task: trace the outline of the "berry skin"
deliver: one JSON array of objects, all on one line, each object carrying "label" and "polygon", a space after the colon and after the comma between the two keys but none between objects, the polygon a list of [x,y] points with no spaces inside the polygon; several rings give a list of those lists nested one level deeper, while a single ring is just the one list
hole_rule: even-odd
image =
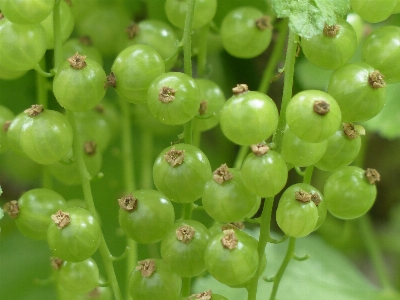
[{"label": "berry skin", "polygon": [[311,143],[316,143],[324,141],[334,134],[341,122],[341,112],[339,106],[334,98],[328,94],[324,92],[316,90],[307,90],[298,93],[292,97],[286,108],[286,120],[290,129],[296,136],[305,141]]},{"label": "berry skin", "polygon": [[57,274],[57,283],[65,290],[76,294],[80,294],[89,292],[99,285],[99,271],[98,267],[96,263],[93,259],[89,258],[85,260],[80,262],[74,262],[64,261],[60,267]]},{"label": "berry skin", "polygon": [[395,83],[400,82],[400,65],[392,62],[400,61],[400,28],[397,26],[385,26],[376,29],[365,39],[362,50],[362,61],[370,65],[384,75],[384,80],[388,83]]},{"label": "berry skin", "polygon": [[165,149],[159,154],[155,161],[153,168],[153,175],[154,183],[158,190],[168,197],[172,201],[180,203],[187,203],[192,202],[202,197],[205,184],[212,178],[212,172],[210,164],[205,154],[196,147],[188,144],[176,144]]},{"label": "berry skin", "polygon": [[329,69],[336,69],[348,62],[355,52],[357,44],[357,36],[355,31],[351,25],[343,19],[337,18],[337,24],[330,26],[325,26],[323,33],[314,36],[309,39],[302,38],[301,42],[301,46],[304,54],[309,61],[320,68]]},{"label": "berry skin", "polygon": [[264,16],[262,12],[256,8],[243,6],[245,7],[240,7],[229,12],[225,17],[221,25],[220,33],[223,45],[226,51],[233,56],[240,58],[252,58],[257,56],[264,52],[269,45],[272,37],[272,27],[268,16]]},{"label": "berry skin", "polygon": [[347,166],[332,174],[326,181],[324,187],[324,193],[327,206],[329,212],[336,217],[342,219],[352,219],[357,218],[363,215],[371,208],[375,201],[377,193],[377,190],[374,182],[379,180],[379,174],[372,177],[374,180],[369,181],[366,171],[358,167],[351,166]]},{"label": "berry skin", "polygon": [[55,0],[30,0],[26,1],[12,0],[1,0],[1,9],[4,14],[11,22],[19,24],[32,24],[39,23],[45,19],[52,11],[54,7]]},{"label": "berry skin", "polygon": [[147,259],[138,262],[138,266],[132,271],[129,281],[129,289],[132,300],[156,299],[171,300],[178,300],[180,293],[182,284],[181,277],[174,273],[162,259]]},{"label": "berry skin", "polygon": [[191,120],[198,112],[201,100],[200,95],[200,91],[194,79],[184,73],[174,72],[170,72],[161,75],[154,79],[150,85],[147,94],[147,104],[150,111],[160,122],[169,125],[178,125],[183,124]]},{"label": "berry skin", "polygon": [[7,132],[11,122],[13,118],[14,120],[14,116],[13,112],[6,107],[2,105],[0,105],[0,153],[4,152],[9,149],[7,137]]},{"label": "berry skin", "polygon": [[9,125],[7,131],[6,136],[7,134],[7,142],[10,149],[15,152],[19,154],[25,155],[21,147],[21,144],[20,139],[22,126],[27,119],[28,121],[30,117],[24,112],[22,112],[15,117]]},{"label": "berry skin", "polygon": [[74,262],[79,262],[87,259],[95,253],[99,246],[102,238],[102,234],[99,222],[88,210],[77,207],[64,209],[63,211],[59,211],[51,217],[53,221],[49,225],[47,233],[47,238],[49,246],[53,253],[53,255],[67,261]]},{"label": "berry skin", "polygon": [[100,64],[77,53],[72,57],[62,63],[53,81],[53,91],[56,98],[60,105],[69,110],[77,112],[88,110],[95,107],[103,98],[105,94],[106,75]]},{"label": "berry skin", "polygon": [[202,223],[192,220],[182,220],[177,222],[174,226],[166,235],[162,241],[160,251],[163,259],[171,269],[173,271],[182,277],[195,277],[207,269],[204,262],[204,253],[210,237],[210,232]]},{"label": "berry skin", "polygon": [[[300,183],[302,184],[296,184],[291,186],[285,190],[280,199],[276,213],[276,220],[279,226],[284,233],[292,237],[297,237],[295,238],[304,237],[314,231],[319,220],[319,211],[316,205],[312,200],[312,194],[317,193],[311,185]],[[326,214],[326,208],[325,210],[325,214],[321,214],[321,224]],[[322,199],[321,194],[318,192],[318,197]]]},{"label": "berry skin", "polygon": [[165,66],[162,58],[158,52],[151,47],[139,44],[137,45],[133,45],[128,47],[118,54],[111,68],[111,70],[115,77],[116,82],[115,87],[116,90],[119,95],[129,102],[134,103],[141,103],[146,102],[148,89],[153,80],[165,72]]},{"label": "berry skin", "polygon": [[46,49],[45,47],[46,43],[45,41],[46,37],[44,29],[40,24],[34,24],[24,25],[11,23],[7,18],[0,18],[0,63],[1,67],[14,72],[24,71],[32,69],[39,63],[45,53]]},{"label": "berry skin", "polygon": [[378,114],[384,106],[386,98],[386,84],[384,80],[384,75],[367,64],[363,63],[355,63],[353,64],[348,64],[336,70],[332,75],[329,82],[328,92],[337,102],[340,108],[343,122],[359,122],[369,120]]},{"label": "berry skin", "polygon": [[205,252],[205,263],[210,274],[222,283],[232,286],[243,284],[253,277],[256,272],[258,265],[257,240],[243,232],[238,230],[228,229],[214,236],[210,241]]},{"label": "berry skin", "polygon": [[130,195],[119,199],[118,201],[121,208],[119,212],[119,222],[121,227],[127,235],[130,238],[141,244],[148,244],[157,242],[163,239],[174,223],[175,215],[173,207],[170,201],[163,195],[159,192],[154,190],[137,190]]},{"label": "berry skin", "polygon": [[59,210],[65,209],[67,205],[63,197],[59,194],[51,190],[43,188],[39,188],[30,190],[24,193],[18,200],[19,211],[15,221],[18,228],[23,234],[29,238],[41,240],[45,240],[47,237],[47,230],[51,221],[51,215],[55,213]]},{"label": "berry skin", "polygon": [[69,152],[72,146],[73,135],[72,134],[72,129],[66,117],[62,114],[56,111],[50,110],[42,110],[38,113],[35,112],[36,108],[41,107],[41,105],[34,105],[33,107],[25,111],[29,116],[25,119],[20,131],[20,144],[21,148],[26,155],[36,162],[42,164],[50,164],[60,160]]},{"label": "berry skin", "polygon": [[356,13],[363,19],[368,22],[372,23],[376,23],[381,22],[387,19],[391,15],[393,10],[396,5],[396,1],[390,0],[382,0],[378,1],[370,0],[351,0],[351,4],[352,10]]},{"label": "berry skin", "polygon": [[222,131],[227,138],[233,142],[240,145],[249,145],[256,144],[270,137],[276,129],[278,122],[278,111],[276,106],[272,99],[266,95],[255,91],[247,91],[235,95],[228,99],[221,111],[220,123]]}]

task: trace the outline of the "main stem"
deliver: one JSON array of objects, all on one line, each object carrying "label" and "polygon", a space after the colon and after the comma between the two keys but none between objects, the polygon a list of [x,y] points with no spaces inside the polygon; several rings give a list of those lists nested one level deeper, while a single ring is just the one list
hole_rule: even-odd
[{"label": "main stem", "polygon": [[[136,189],[134,171],[134,166],[132,146],[132,135],[130,117],[130,109],[127,102],[122,99],[119,99],[120,106],[122,114],[122,154],[124,185],[125,193],[132,193]],[[127,280],[129,280],[130,275],[135,266],[137,262],[137,243],[133,240],[127,237],[127,244],[130,250],[127,259],[126,272],[127,270]],[[127,295],[129,295],[129,284],[126,284],[128,290]]]},{"label": "main stem", "polygon": [[[70,123],[73,130],[74,137],[73,142],[73,150],[75,158],[77,162],[81,178],[82,186],[86,205],[89,211],[94,215],[96,215],[96,212],[91,189],[90,182],[90,176],[87,170],[83,157],[81,145],[76,125],[74,113],[68,110],[66,112]],[[114,298],[117,300],[122,300],[122,296],[119,287],[112,262],[113,258],[108,248],[103,235],[102,234],[101,242],[99,248],[103,261],[106,271],[108,279],[114,294]]]},{"label": "main stem", "polygon": [[62,52],[62,40],[61,19],[60,4],[62,0],[56,0],[53,12],[53,20],[54,42],[54,56],[55,70],[57,71],[59,66],[62,62],[63,57]]},{"label": "main stem", "polygon": [[[191,48],[192,28],[193,18],[194,12],[195,0],[188,0],[186,17],[183,35],[184,67],[184,73],[192,78],[192,59]],[[192,122],[190,119],[184,126],[184,140],[186,144],[192,144]],[[191,277],[187,278],[183,278],[183,283],[181,292],[181,296],[190,296],[191,292]],[[192,203],[183,204],[183,210],[182,212],[183,218],[191,219]]]},{"label": "main stem", "polygon": [[286,125],[286,108],[292,96],[293,81],[294,71],[295,57],[297,44],[295,42],[296,35],[293,31],[289,30],[288,45],[287,51],[284,68],[285,75],[284,76],[284,86],[281,106],[280,110],[280,114],[277,129],[273,137],[273,141],[275,145],[274,151],[280,152],[281,150],[283,137]]}]

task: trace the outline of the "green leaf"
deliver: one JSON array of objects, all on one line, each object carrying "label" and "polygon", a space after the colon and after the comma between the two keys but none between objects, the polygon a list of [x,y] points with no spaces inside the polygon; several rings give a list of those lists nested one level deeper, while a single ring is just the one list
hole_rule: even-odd
[{"label": "green leaf", "polygon": [[[335,249],[325,243],[321,238],[316,235],[313,235],[297,240],[295,254],[301,257],[309,253],[310,258],[304,261],[291,260],[283,276],[278,290],[277,299],[282,300],[306,300],[313,299],[336,300],[374,300],[379,299],[380,293],[355,267],[346,257]],[[247,293],[246,289],[236,289],[228,287],[220,283],[210,276],[206,276],[196,280],[194,284],[194,292],[199,292],[210,289],[214,292],[222,295],[230,299],[247,299]],[[269,278],[275,275],[284,257],[287,247],[288,241],[276,245],[268,244],[266,249],[267,261],[267,266],[262,276]],[[258,287],[257,300],[263,300],[268,299],[272,289],[272,284],[260,278]]]},{"label": "green leaf", "polygon": [[330,0],[272,0],[272,6],[278,18],[283,18],[288,17],[290,29],[302,37],[309,38],[317,34],[321,33],[325,25],[325,24],[332,25],[336,24],[336,16],[344,16],[350,8],[350,0],[338,0],[334,1]]},{"label": "green leaf", "polygon": [[399,99],[400,89],[400,83],[396,84],[391,84],[387,85],[386,90],[386,102],[384,107],[380,113],[375,117],[368,121],[363,124],[369,130],[374,131],[384,138],[391,139],[400,138],[400,103]]}]

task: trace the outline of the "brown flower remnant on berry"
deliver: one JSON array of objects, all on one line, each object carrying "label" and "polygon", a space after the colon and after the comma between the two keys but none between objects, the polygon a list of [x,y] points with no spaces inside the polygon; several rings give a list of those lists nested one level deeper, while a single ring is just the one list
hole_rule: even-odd
[{"label": "brown flower remnant on berry", "polygon": [[186,224],[185,224],[176,229],[176,236],[179,241],[185,244],[187,244],[193,239],[196,232],[194,228]]},{"label": "brown flower remnant on berry", "polygon": [[383,88],[386,86],[386,83],[383,78],[385,77],[383,76],[385,75],[381,74],[377,69],[369,74],[368,81],[369,85],[373,87],[374,89]]},{"label": "brown flower remnant on berry", "polygon": [[208,102],[205,100],[201,100],[199,110],[199,115],[204,115],[206,113],[208,106]]},{"label": "brown flower remnant on berry", "polygon": [[250,146],[253,153],[254,154],[257,156],[262,156],[267,153],[270,149],[266,144],[267,143],[262,142],[262,143],[255,144]]},{"label": "brown flower remnant on berry", "polygon": [[68,6],[72,7],[73,5],[71,0],[64,0],[67,4]]},{"label": "brown flower remnant on berry", "polygon": [[151,276],[154,272],[156,269],[156,264],[154,260],[152,259],[145,259],[147,260],[138,261],[138,266],[136,266],[136,270],[141,271],[142,275],[142,276],[147,278]]},{"label": "brown flower remnant on berry", "polygon": [[311,194],[301,190],[295,192],[295,198],[296,200],[301,202],[306,203],[310,202],[312,200],[312,196]]},{"label": "brown flower remnant on berry", "polygon": [[321,202],[321,198],[319,194],[315,192],[311,193],[311,202],[312,200],[317,207]]},{"label": "brown flower remnant on berry", "polygon": [[96,142],[92,141],[87,141],[86,143],[85,141],[84,147],[84,151],[87,155],[92,156],[96,153],[97,146]]},{"label": "brown flower remnant on berry", "polygon": [[90,37],[85,35],[86,36],[83,36],[79,37],[79,42],[84,45],[87,46],[92,46],[93,43],[91,38]]},{"label": "brown flower remnant on berry", "polygon": [[135,198],[134,198],[132,194],[131,194],[118,199],[118,203],[121,209],[122,209],[129,212],[132,211],[136,210],[138,205],[138,200]]},{"label": "brown flower remnant on berry", "polygon": [[99,287],[96,287],[88,293],[87,296],[90,299],[99,299],[101,295],[101,291],[100,291]]},{"label": "brown flower remnant on berry", "polygon": [[44,111],[43,106],[44,105],[40,105],[37,104],[33,105],[29,108],[25,110],[24,109],[24,113],[28,114],[28,116],[33,117],[38,115]]},{"label": "brown flower remnant on berry", "polygon": [[126,31],[129,39],[133,39],[137,34],[138,36],[138,34],[140,30],[139,31],[139,26],[134,22],[133,22],[129,25],[128,26],[125,31]]},{"label": "brown flower remnant on berry", "polygon": [[85,61],[85,58],[86,60],[87,56],[81,56],[77,51],[72,57],[68,58],[68,62],[69,62],[71,67],[75,69],[83,69],[87,65]]},{"label": "brown flower remnant on berry", "polygon": [[4,17],[3,13],[0,11],[0,19],[1,21]]},{"label": "brown flower remnant on berry", "polygon": [[104,105],[100,104],[97,104],[94,108],[93,107],[94,111],[100,114],[103,114],[105,110]]},{"label": "brown flower remnant on berry", "polygon": [[70,224],[70,217],[69,213],[64,212],[60,210],[57,213],[52,215],[51,218],[53,220],[56,225],[58,229],[62,229]]},{"label": "brown flower remnant on berry", "polygon": [[211,300],[212,298],[212,291],[210,290],[197,294],[194,294],[189,297],[190,300]]},{"label": "brown flower remnant on berry", "polygon": [[238,241],[234,230],[233,229],[223,230],[224,236],[221,240],[222,245],[226,248],[230,250],[234,249],[237,247]]},{"label": "brown flower remnant on berry", "polygon": [[175,98],[175,93],[178,91],[170,87],[164,86],[160,89],[159,93],[158,98],[161,102],[166,103],[172,102]]},{"label": "brown flower remnant on berry", "polygon": [[237,84],[237,86],[233,88],[232,87],[232,91],[234,95],[238,95],[244,93],[248,91],[248,86],[245,84]]},{"label": "brown flower remnant on berry", "polygon": [[355,128],[354,124],[350,123],[343,123],[343,131],[346,136],[352,140],[358,137],[359,135],[358,131]]},{"label": "brown flower remnant on berry", "polygon": [[16,218],[18,216],[19,210],[18,202],[15,200],[13,200],[9,202],[5,204],[4,203],[3,210],[8,213],[11,218]]},{"label": "brown flower remnant on berry", "polygon": [[109,86],[110,87],[116,88],[117,81],[114,73],[112,71],[106,78],[106,82],[105,82],[104,87],[106,90]]},{"label": "brown flower remnant on berry", "polygon": [[63,262],[64,261],[60,258],[56,257],[51,257],[50,259],[51,263],[51,267],[55,270],[59,270]]},{"label": "brown flower remnant on berry", "polygon": [[184,162],[185,150],[178,150],[173,147],[172,149],[167,152],[164,156],[164,160],[168,163],[173,167],[181,165]]},{"label": "brown flower remnant on berry", "polygon": [[374,184],[378,181],[380,181],[380,175],[377,170],[369,168],[367,168],[365,172],[365,176],[369,182],[370,184]]},{"label": "brown flower remnant on berry", "polygon": [[320,115],[324,115],[328,113],[330,110],[330,104],[328,103],[324,100],[318,100],[314,102],[313,108],[314,112],[315,112]]},{"label": "brown flower remnant on berry", "polygon": [[227,165],[225,164],[223,164],[217,169],[213,172],[213,180],[219,184],[220,184],[233,178],[233,174],[229,172],[229,169]]},{"label": "brown flower remnant on berry", "polygon": [[232,223],[228,223],[221,226],[222,231],[230,229],[241,229],[241,230],[245,228],[245,226],[243,222],[230,222]]},{"label": "brown flower remnant on berry", "polygon": [[13,120],[7,120],[9,121],[5,121],[5,123],[3,125],[3,131],[6,132],[7,132],[10,125],[12,121]]},{"label": "brown flower remnant on berry", "polygon": [[268,29],[272,30],[273,28],[273,26],[271,24],[271,18],[269,16],[265,15],[255,21],[255,25],[256,25],[258,29],[262,31]]},{"label": "brown flower remnant on berry", "polygon": [[325,26],[323,30],[323,35],[329,37],[335,37],[338,33],[340,29],[340,26],[335,24],[336,25],[329,25],[325,24]]}]

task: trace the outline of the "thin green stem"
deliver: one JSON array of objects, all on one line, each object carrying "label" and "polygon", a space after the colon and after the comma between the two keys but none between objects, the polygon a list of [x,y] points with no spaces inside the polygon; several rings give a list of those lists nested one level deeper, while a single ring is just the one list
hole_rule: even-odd
[{"label": "thin green stem", "polygon": [[184,129],[184,142],[187,144],[191,144],[193,143],[193,139],[192,120],[191,120],[186,123],[185,122]]},{"label": "thin green stem", "polygon": [[147,128],[143,128],[141,132],[141,136],[140,161],[140,184],[141,188],[150,189],[153,187],[152,173],[153,155],[153,134],[151,130]]},{"label": "thin green stem", "polygon": [[282,54],[285,44],[287,36],[288,30],[288,19],[284,19],[279,26],[278,31],[279,29],[278,37],[276,41],[271,55],[269,58],[268,63],[263,73],[262,79],[260,84],[257,90],[262,93],[267,93],[277,66],[282,56]]},{"label": "thin green stem", "polygon": [[364,242],[368,252],[377,275],[380,282],[384,289],[391,290],[395,290],[390,280],[390,278],[387,272],[381,251],[379,247],[378,241],[374,232],[373,226],[370,218],[368,214],[366,214],[358,219],[358,226],[362,239]]},{"label": "thin green stem", "polygon": [[53,19],[54,41],[54,56],[55,70],[57,71],[59,67],[62,62],[63,57],[62,50],[62,40],[61,19],[60,4],[62,0],[56,0],[53,12]]},{"label": "thin green stem", "polygon": [[192,212],[194,208],[194,206],[192,202],[188,203],[183,204],[182,213],[182,219],[185,220],[190,220],[191,218]]},{"label": "thin green stem", "polygon": [[34,69],[36,70],[39,75],[41,75],[41,77],[53,77],[54,75],[53,73],[49,73],[43,70],[43,67],[39,64],[37,64]]},{"label": "thin green stem", "polygon": [[191,49],[192,45],[191,41],[192,35],[192,27],[194,11],[195,0],[188,0],[187,8],[187,12],[185,22],[183,36],[183,41],[184,63],[184,73],[187,75],[192,76],[192,64],[191,57],[192,59]]},{"label": "thin green stem", "polygon": [[[94,215],[96,215],[96,212],[91,189],[90,182],[90,176],[87,170],[83,157],[82,144],[79,137],[76,125],[74,113],[72,111],[66,110],[67,116],[73,130],[74,137],[73,144],[73,149],[75,158],[77,162],[81,178],[83,192],[86,205],[89,211]],[[113,258],[108,248],[103,235],[102,234],[101,242],[99,248],[100,253],[102,257],[104,265],[106,270],[107,276],[114,294],[114,298],[117,300],[121,300],[122,296],[119,287],[112,262]]]},{"label": "thin green stem", "polygon": [[191,277],[186,277],[182,278],[182,283],[181,296],[186,297],[190,296],[191,294]]},{"label": "thin green stem", "polygon": [[[132,134],[130,116],[130,108],[127,102],[123,99],[119,99],[119,102],[122,114],[122,154],[124,186],[125,193],[132,193],[136,188],[134,172],[134,166],[132,146]],[[130,275],[132,271],[137,263],[137,243],[133,240],[127,237],[127,244],[130,250],[127,256],[127,260],[126,267],[127,274],[126,279],[129,280]],[[127,281],[126,287],[129,289],[129,285]],[[127,290],[127,295],[129,295],[129,290]]]},{"label": "thin green stem", "polygon": [[295,245],[296,243],[296,238],[292,237],[290,237],[288,246],[286,254],[278,271],[274,278],[273,283],[273,288],[270,296],[270,300],[275,300],[279,285],[283,275],[290,261],[294,256]]},{"label": "thin green stem", "polygon": [[209,30],[209,24],[207,24],[200,29],[199,36],[199,44],[197,58],[197,73],[199,77],[204,77],[206,73],[207,65],[207,38]]},{"label": "thin green stem", "polygon": [[239,150],[238,155],[236,157],[234,164],[234,168],[240,169],[244,160],[248,153],[249,147],[250,146],[241,146]]},{"label": "thin green stem", "polygon": [[309,168],[308,166],[304,172],[303,183],[311,184],[312,175],[314,170],[314,166],[309,166]]},{"label": "thin green stem", "polygon": [[273,137],[273,141],[275,145],[275,151],[279,152],[281,151],[282,143],[284,132],[286,125],[286,108],[292,96],[294,69],[296,51],[297,43],[295,44],[296,34],[289,29],[288,46],[286,56],[284,70],[285,68],[284,86],[281,106],[280,110],[280,114],[277,129]]},{"label": "thin green stem", "polygon": [[260,234],[258,244],[258,259],[259,257],[258,269],[255,276],[253,278],[248,289],[248,300],[255,300],[256,298],[258,285],[258,281],[260,269],[262,265],[262,261],[265,254],[265,249],[268,242],[269,241],[271,217],[274,198],[266,198],[264,202],[263,210],[260,219]]}]

